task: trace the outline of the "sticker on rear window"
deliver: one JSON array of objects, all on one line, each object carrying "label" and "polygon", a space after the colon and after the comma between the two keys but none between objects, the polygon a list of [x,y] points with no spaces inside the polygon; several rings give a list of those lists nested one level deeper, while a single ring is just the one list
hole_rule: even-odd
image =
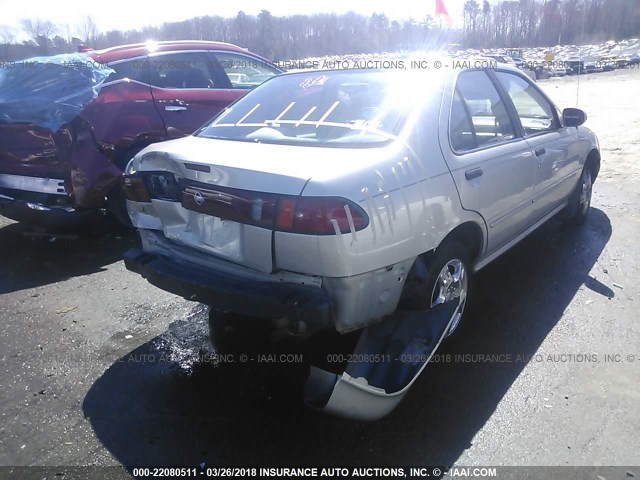
[{"label": "sticker on rear window", "polygon": [[330,78],[326,75],[322,75],[320,76],[311,77],[307,77],[298,85],[301,87],[306,89],[315,86],[321,86],[325,84]]}]

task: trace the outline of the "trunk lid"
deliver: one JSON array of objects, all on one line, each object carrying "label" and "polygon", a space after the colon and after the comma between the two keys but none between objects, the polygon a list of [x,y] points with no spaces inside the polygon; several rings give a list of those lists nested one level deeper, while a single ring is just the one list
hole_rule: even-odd
[{"label": "trunk lid", "polygon": [[361,171],[364,167],[375,168],[375,163],[389,157],[390,152],[384,148],[336,148],[273,144],[215,139],[192,136],[149,146],[139,154],[137,170],[166,169],[181,177],[221,186],[281,194],[299,195],[311,178],[319,182],[325,182],[355,172]]},{"label": "trunk lid", "polygon": [[[150,146],[137,155],[133,167],[138,172],[171,172],[177,177],[181,202],[155,202],[148,228],[162,228],[166,237],[182,244],[264,272],[270,272],[273,266],[272,262],[273,224],[266,221],[261,223],[261,218],[272,218],[281,195],[300,196],[311,177],[327,180],[372,162],[372,152],[379,149],[345,149],[266,144],[187,137]],[[224,211],[224,203],[244,210],[248,216],[255,215],[253,222],[244,222],[231,215],[218,214],[226,220],[221,220],[214,212]],[[145,221],[133,211],[132,215],[139,228],[145,228]]]},{"label": "trunk lid", "polygon": [[[220,218],[207,209],[220,207],[222,203],[235,201],[234,189],[263,193],[264,209],[273,209],[278,196],[273,193],[293,195],[300,195],[309,177],[299,172],[286,172],[278,160],[279,152],[266,145],[188,137],[150,146],[139,154],[135,167],[137,171],[171,172],[176,176],[180,187],[180,202],[153,202],[154,222],[159,222],[166,238],[192,248],[268,274],[273,270],[272,253],[273,231],[265,225],[259,226]],[[144,220],[134,214],[132,216],[138,227],[144,228]],[[268,168],[255,170],[260,162]]]}]

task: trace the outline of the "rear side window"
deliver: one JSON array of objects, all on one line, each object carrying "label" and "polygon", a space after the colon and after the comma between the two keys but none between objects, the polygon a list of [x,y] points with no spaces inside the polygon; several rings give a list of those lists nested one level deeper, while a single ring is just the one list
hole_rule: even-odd
[{"label": "rear side window", "polygon": [[504,72],[496,72],[496,76],[512,100],[521,122],[525,135],[533,135],[555,130],[559,128],[559,124],[554,113],[554,107],[549,103],[535,86],[516,75]]},{"label": "rear side window", "polygon": [[228,77],[233,88],[247,89],[253,88],[280,72],[262,60],[245,55],[223,52],[215,52],[214,54],[220,65]]},{"label": "rear side window", "polygon": [[454,96],[450,122],[450,131],[451,145],[455,151],[466,151],[476,148],[476,142],[474,130],[471,124],[470,118],[466,110],[466,107],[457,89]]},{"label": "rear side window", "polygon": [[515,131],[503,101],[495,87],[485,72],[481,71],[469,71],[461,74],[458,78],[451,114],[450,127],[450,136],[452,148],[457,151],[465,151],[493,144],[505,142],[515,138]]}]

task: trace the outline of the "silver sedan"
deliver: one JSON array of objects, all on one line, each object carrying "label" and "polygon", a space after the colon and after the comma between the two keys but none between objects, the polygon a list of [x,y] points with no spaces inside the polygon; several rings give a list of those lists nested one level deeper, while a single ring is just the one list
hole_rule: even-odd
[{"label": "silver sedan", "polygon": [[600,167],[599,142],[583,124],[587,114],[577,109],[560,110],[526,75],[514,68],[502,64],[494,68],[463,68],[416,73],[354,70],[301,72],[274,77],[234,103],[192,136],[147,147],[129,162],[124,181],[130,217],[140,233],[143,248],[127,252],[126,266],[162,289],[212,306],[210,323],[215,341],[230,331],[246,329],[249,336],[278,331],[307,340],[327,331],[337,335],[359,332],[354,348],[347,356],[334,355],[342,367],[311,366],[305,393],[308,404],[325,411],[360,419],[378,419],[397,405],[442,342],[456,331],[464,316],[471,276],[558,213],[576,225],[584,222],[589,212],[592,188]]}]

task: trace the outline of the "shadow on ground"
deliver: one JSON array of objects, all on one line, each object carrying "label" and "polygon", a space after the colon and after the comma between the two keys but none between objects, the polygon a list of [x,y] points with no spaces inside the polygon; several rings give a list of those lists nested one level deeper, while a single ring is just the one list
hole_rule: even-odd
[{"label": "shadow on ground", "polygon": [[[206,341],[206,312],[195,313],[192,318],[172,324],[169,331],[114,363],[93,385],[84,400],[83,409],[97,436],[118,461],[126,465],[186,464],[267,465],[295,464],[378,465],[409,464],[451,465],[469,445],[477,431],[481,429],[526,363],[434,363],[428,366],[407,397],[389,417],[375,423],[361,424],[317,414],[301,406],[302,368],[245,369],[184,363],[185,353],[196,354]],[[558,321],[582,284],[600,294],[613,297],[611,289],[588,276],[611,235],[611,224],[603,211],[593,208],[588,223],[578,231],[563,227],[558,221],[550,222],[476,276],[475,295],[462,330],[439,353],[467,353],[533,355]]]},{"label": "shadow on ground", "polygon": [[36,229],[21,223],[12,223],[0,229],[0,294],[23,290],[61,281],[69,278],[99,272],[105,266],[122,259],[123,253],[137,242],[137,234],[132,230],[127,230],[117,225],[112,221],[106,219],[72,230],[57,231]]}]

